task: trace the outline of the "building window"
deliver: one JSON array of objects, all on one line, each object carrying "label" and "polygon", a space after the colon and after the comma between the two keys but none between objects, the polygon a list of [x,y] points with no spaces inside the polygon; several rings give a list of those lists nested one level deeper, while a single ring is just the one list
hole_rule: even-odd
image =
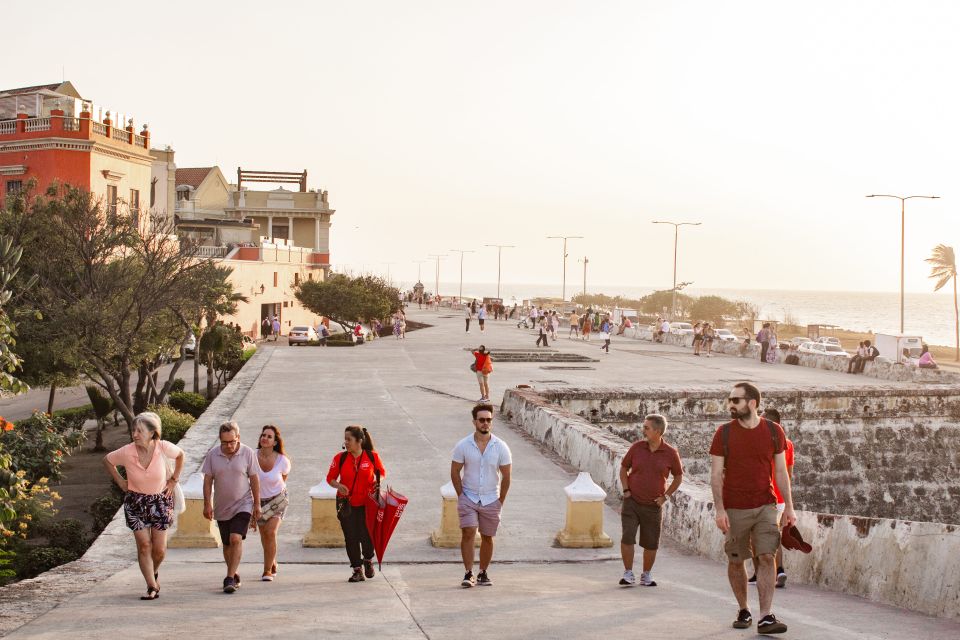
[{"label": "building window", "polygon": [[21,193],[23,189],[23,185],[22,180],[8,180],[6,183],[6,195],[15,195]]},{"label": "building window", "polygon": [[294,281],[295,286],[299,285],[300,283],[300,275],[299,273],[295,273],[294,276],[295,276]]},{"label": "building window", "polygon": [[107,213],[113,215],[117,214],[117,187],[113,185],[108,185],[106,194]]},{"label": "building window", "polygon": [[275,272],[273,274],[273,286],[276,287],[278,286],[278,274],[279,273]]},{"label": "building window", "polygon": [[288,302],[286,301],[283,302],[283,307],[286,308],[288,307]]},{"label": "building window", "polygon": [[139,190],[131,189],[129,202],[130,212],[135,224],[139,225],[140,207],[140,194]]}]

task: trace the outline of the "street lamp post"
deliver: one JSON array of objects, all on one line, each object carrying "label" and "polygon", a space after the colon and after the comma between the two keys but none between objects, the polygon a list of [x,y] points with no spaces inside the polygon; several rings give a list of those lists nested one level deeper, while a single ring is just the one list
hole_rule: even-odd
[{"label": "street lamp post", "polygon": [[436,275],[434,297],[437,298],[439,297],[439,267],[440,259],[448,256],[445,254],[429,254],[429,257],[435,259],[436,263]]},{"label": "street lamp post", "polygon": [[562,292],[562,301],[566,300],[565,292],[566,270],[566,260],[568,256],[567,251],[567,243],[568,239],[582,239],[582,236],[547,236],[548,239],[563,239],[563,269]]},{"label": "street lamp post", "polygon": [[421,277],[421,266],[423,262],[427,262],[427,260],[414,260],[416,261],[412,261],[417,264],[418,268],[418,276],[417,280],[418,282],[422,282]]},{"label": "street lamp post", "polygon": [[671,321],[675,319],[676,313],[677,272],[678,231],[680,226],[699,226],[701,222],[685,222],[657,221],[651,221],[655,224],[667,224],[675,226],[674,256],[673,265],[673,282],[671,308]]},{"label": "street lamp post", "polygon": [[460,276],[459,293],[459,297],[458,302],[462,304],[463,300],[462,292],[463,276],[463,258],[465,253],[473,253],[473,250],[451,249],[451,252],[460,253]]},{"label": "street lamp post", "polygon": [[900,334],[904,333],[904,310],[905,260],[905,201],[912,198],[939,199],[939,196],[912,195],[907,197],[885,194],[872,194],[865,196],[869,198],[876,197],[885,197],[899,199],[901,202],[901,254],[900,287]]},{"label": "street lamp post", "polygon": [[494,247],[498,248],[498,268],[497,291],[497,297],[499,300],[501,296],[500,292],[501,276],[501,260],[502,248],[514,248],[514,245],[487,244],[484,246],[490,247]]},{"label": "street lamp post", "polygon": [[587,266],[589,262],[588,257],[584,256],[582,260],[579,261],[583,263],[583,295],[586,296],[587,289],[586,285],[587,277]]}]

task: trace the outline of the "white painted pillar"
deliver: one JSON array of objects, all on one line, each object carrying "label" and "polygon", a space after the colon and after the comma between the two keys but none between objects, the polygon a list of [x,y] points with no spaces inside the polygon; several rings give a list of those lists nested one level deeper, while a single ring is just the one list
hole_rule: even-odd
[{"label": "white painted pillar", "polygon": [[292,216],[288,216],[288,236],[287,240],[288,246],[293,246],[293,227],[294,219]]},{"label": "white painted pillar", "polygon": [[314,243],[313,251],[319,252],[320,242],[320,221],[319,217],[315,218]]},{"label": "white painted pillar", "polygon": [[268,216],[267,238],[268,237],[272,242],[273,234],[273,217],[269,215]]}]

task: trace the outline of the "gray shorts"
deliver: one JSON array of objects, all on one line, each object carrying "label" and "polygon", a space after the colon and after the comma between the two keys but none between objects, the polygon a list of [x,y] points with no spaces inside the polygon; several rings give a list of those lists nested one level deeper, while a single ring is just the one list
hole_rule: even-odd
[{"label": "gray shorts", "polygon": [[463,494],[458,497],[457,506],[460,528],[478,528],[481,536],[495,537],[501,519],[500,515],[502,504],[499,499],[486,505],[475,503]]}]

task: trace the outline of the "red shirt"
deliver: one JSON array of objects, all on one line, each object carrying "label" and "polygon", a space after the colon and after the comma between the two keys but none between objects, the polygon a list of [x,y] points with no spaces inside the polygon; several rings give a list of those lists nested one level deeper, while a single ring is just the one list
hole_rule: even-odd
[{"label": "red shirt", "polygon": [[[773,423],[777,436],[777,443],[775,448],[766,419],[761,418],[756,428],[751,429],[743,428],[737,420],[733,421],[729,434],[728,447],[729,453],[724,473],[722,496],[725,508],[742,509],[751,509],[777,502],[773,484],[774,455],[784,451],[786,439],[784,431],[779,424]],[[715,433],[710,449],[710,455],[723,457],[722,433],[723,425]]]},{"label": "red shirt", "polygon": [[680,477],[683,472],[679,455],[676,449],[662,440],[656,451],[651,451],[646,440],[636,442],[632,445],[625,456],[621,466],[631,471],[628,476],[628,488],[633,499],[640,504],[655,504],[655,499],[665,495],[667,473],[672,473],[674,477]]},{"label": "red shirt", "polygon": [[[482,354],[478,351],[474,351],[473,354],[475,358],[475,367],[478,372],[484,373],[488,373],[492,372],[492,364],[489,352],[486,352]],[[489,365],[489,367],[486,372],[483,369]]]},{"label": "red shirt", "polygon": [[[327,478],[328,483],[334,481],[339,477],[340,482],[349,489],[352,487],[349,497],[350,506],[363,506],[367,497],[375,483],[375,472],[374,467],[370,462],[369,454],[364,451],[358,458],[354,458],[348,453],[340,453],[334,456],[328,471]],[[371,452],[377,469],[383,478],[386,473],[379,456],[377,452]],[[341,468],[340,461],[342,455],[347,455],[346,459]]]},{"label": "red shirt", "polygon": [[[786,441],[785,460],[788,471],[794,464],[794,444],[789,439]],[[775,469],[774,467],[774,492],[777,500],[777,504],[783,504],[784,500],[776,484]]]}]

